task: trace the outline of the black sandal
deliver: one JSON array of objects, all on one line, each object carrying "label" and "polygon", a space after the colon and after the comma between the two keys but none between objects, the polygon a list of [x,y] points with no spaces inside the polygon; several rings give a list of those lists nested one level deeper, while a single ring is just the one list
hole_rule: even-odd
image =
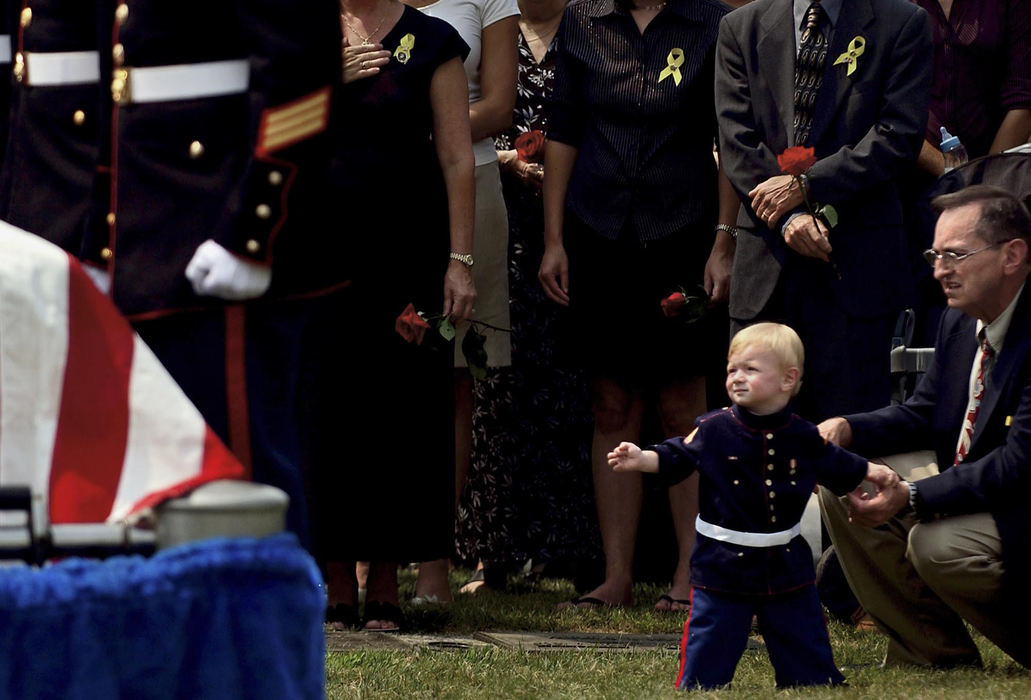
[{"label": "black sandal", "polygon": [[484,567],[476,570],[469,579],[464,582],[460,588],[460,590],[469,584],[481,582],[488,588],[497,591],[502,591],[506,589],[507,585],[507,572],[503,569],[499,567]]},{"label": "black sandal", "polygon": [[[363,627],[363,631],[392,633],[399,632],[403,622],[403,616],[399,607],[391,603],[379,601],[368,601],[365,606],[365,624]],[[397,627],[388,629],[370,628],[366,625],[372,620],[376,620],[393,623]]]},{"label": "black sandal", "polygon": [[356,606],[339,603],[327,607],[325,614],[325,623],[333,626],[340,625],[346,628],[355,628],[359,626],[360,621]]}]

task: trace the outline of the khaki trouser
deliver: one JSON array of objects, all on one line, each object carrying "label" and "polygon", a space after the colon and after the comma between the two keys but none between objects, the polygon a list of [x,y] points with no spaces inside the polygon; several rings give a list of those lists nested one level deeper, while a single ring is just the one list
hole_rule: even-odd
[{"label": "khaki trouser", "polygon": [[[985,513],[956,516],[921,524],[908,508],[877,529],[858,526],[848,522],[847,498],[839,498],[822,487],[819,494],[822,515],[847,578],[860,603],[889,638],[885,667],[906,664],[945,666],[979,663],[981,657],[962,620],[966,620],[1021,664],[1031,667],[1031,644],[1028,627],[1021,623],[1029,618],[1027,600],[1004,589],[1000,538],[992,515]],[[930,453],[920,453],[924,459],[916,459],[915,454],[882,460],[897,471],[903,479],[911,482],[938,472]]]}]

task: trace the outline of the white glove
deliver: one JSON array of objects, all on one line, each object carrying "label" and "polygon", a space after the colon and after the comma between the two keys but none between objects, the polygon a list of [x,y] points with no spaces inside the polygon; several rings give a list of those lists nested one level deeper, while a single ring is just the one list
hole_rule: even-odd
[{"label": "white glove", "polygon": [[271,284],[271,270],[269,266],[249,261],[234,255],[213,240],[207,240],[199,246],[185,270],[185,275],[190,282],[196,294],[203,296],[212,296],[228,300],[243,300],[255,298],[265,293]]}]

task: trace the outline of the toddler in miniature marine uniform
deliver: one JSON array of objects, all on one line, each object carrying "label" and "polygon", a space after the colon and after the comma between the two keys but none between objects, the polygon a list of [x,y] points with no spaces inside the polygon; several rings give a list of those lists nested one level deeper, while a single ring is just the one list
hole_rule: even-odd
[{"label": "toddler in miniature marine uniform", "polygon": [[741,330],[732,340],[728,355],[726,389],[734,405],[699,417],[694,431],[685,438],[675,438],[645,450],[623,441],[607,457],[615,471],[656,472],[673,484],[698,471],[700,508],[696,524],[697,537],[691,560],[691,605],[681,644],[681,663],[676,686],[681,689],[712,688],[728,684],[745,649],[754,614],[775,671],[777,687],[842,683],[844,678],[834,664],[827,629],[814,584],[815,576],[812,552],[801,534],[800,519],[816,482],[841,495],[858,487],[865,478],[882,490],[898,480],[889,468],[873,464],[823,440],[814,425],[790,413],[789,402],[799,389],[804,356],[801,340],[789,326],[762,322]]}]

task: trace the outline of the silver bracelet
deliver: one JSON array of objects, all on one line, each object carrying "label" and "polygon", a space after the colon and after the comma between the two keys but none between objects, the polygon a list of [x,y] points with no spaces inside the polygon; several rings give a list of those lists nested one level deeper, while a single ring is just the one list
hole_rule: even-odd
[{"label": "silver bracelet", "polygon": [[715,231],[723,231],[727,233],[733,240],[736,240],[738,236],[738,227],[727,224],[720,223],[715,226]]}]

